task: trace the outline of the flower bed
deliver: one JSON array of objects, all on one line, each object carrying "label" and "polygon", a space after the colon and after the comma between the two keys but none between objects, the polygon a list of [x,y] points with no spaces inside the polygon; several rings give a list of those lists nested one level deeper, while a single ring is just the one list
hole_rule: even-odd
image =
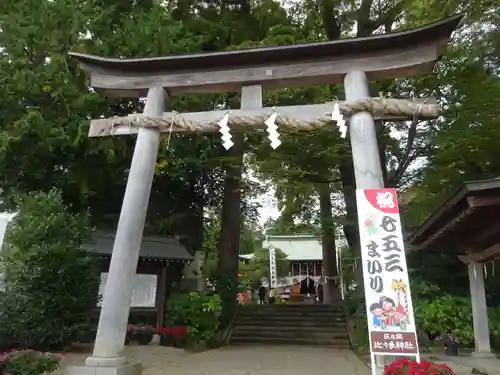
[{"label": "flower bed", "polygon": [[36,375],[47,374],[53,372],[59,368],[61,359],[64,357],[60,354],[47,353],[33,350],[14,350],[12,351],[0,354],[0,373],[3,375]]},{"label": "flower bed", "polygon": [[407,359],[399,359],[384,367],[384,375],[456,375],[447,365],[443,364],[436,364],[429,361],[423,360],[418,363],[414,361]]},{"label": "flower bed", "polygon": [[166,324],[179,330],[178,334],[184,334],[187,327],[186,342],[187,347],[196,346],[203,346],[210,340],[214,338],[219,326],[219,320],[222,310],[222,303],[219,295],[215,294],[208,294],[196,292],[191,292],[186,294],[182,293],[172,295],[168,300],[166,318]]},{"label": "flower bed", "polygon": [[128,325],[127,330],[126,341],[136,341],[140,345],[148,345],[152,341],[155,331],[154,327],[150,325]]},{"label": "flower bed", "polygon": [[178,326],[171,328],[158,328],[156,333],[160,335],[160,345],[165,346],[170,346],[170,345],[178,347],[183,347],[188,339],[188,328],[184,326]]}]

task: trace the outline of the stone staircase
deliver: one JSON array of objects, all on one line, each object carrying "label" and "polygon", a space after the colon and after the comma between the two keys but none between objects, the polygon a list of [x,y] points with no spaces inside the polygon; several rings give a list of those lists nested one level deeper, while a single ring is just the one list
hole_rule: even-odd
[{"label": "stone staircase", "polygon": [[242,306],[236,317],[230,341],[231,344],[281,344],[326,346],[344,348],[350,347],[347,324],[344,314],[344,308],[340,305],[321,305],[252,305]]}]

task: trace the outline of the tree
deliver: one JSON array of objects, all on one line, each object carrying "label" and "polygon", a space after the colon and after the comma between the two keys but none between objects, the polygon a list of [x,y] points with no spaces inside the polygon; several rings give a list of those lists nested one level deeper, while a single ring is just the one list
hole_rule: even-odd
[{"label": "tree", "polygon": [[6,270],[6,291],[1,295],[0,308],[0,348],[28,348],[45,350],[66,348],[73,343],[84,327],[90,323],[92,312],[97,302],[97,294],[100,281],[99,262],[82,249],[82,245],[91,241],[92,230],[89,216],[84,214],[72,214],[62,200],[62,195],[59,191],[53,190],[48,193],[32,193],[18,199],[17,215],[10,224],[6,234],[6,245],[2,258],[2,265]]},{"label": "tree", "polygon": [[[270,270],[269,265],[269,250],[261,248],[253,254],[253,256],[247,263],[243,262],[240,262],[239,267],[239,273],[242,275],[241,280],[246,283],[253,289],[257,289],[263,278],[269,279],[269,274]],[[287,255],[279,249],[276,249],[276,259],[277,277],[279,278],[287,276],[289,272],[289,263],[287,259]]]}]

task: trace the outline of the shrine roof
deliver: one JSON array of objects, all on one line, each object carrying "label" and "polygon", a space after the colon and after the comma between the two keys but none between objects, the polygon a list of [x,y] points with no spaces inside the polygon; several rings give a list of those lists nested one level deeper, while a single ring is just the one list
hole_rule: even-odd
[{"label": "shrine roof", "polygon": [[464,182],[454,195],[449,199],[417,229],[409,236],[408,241],[411,250],[419,250],[432,248],[442,252],[452,251],[458,254],[463,253],[477,253],[497,245],[500,241],[500,177],[495,179]]},{"label": "shrine roof", "polygon": [[322,252],[322,239],[320,236],[312,235],[269,235],[263,244],[263,248],[267,248],[271,245],[280,250],[287,255],[287,259],[290,261],[318,261],[323,259]]},{"label": "shrine roof", "polygon": [[175,71],[198,70],[209,70],[210,68],[235,67],[273,63],[294,62],[300,60],[320,60],[336,56],[375,52],[385,49],[392,50],[442,38],[448,38],[457,27],[463,18],[463,13],[417,28],[383,34],[376,34],[365,37],[347,38],[334,41],[256,48],[218,52],[196,53],[172,55],[163,57],[139,58],[109,58],[75,52],[69,53],[80,62],[93,67],[113,70],[117,69],[126,72],[145,73],[161,70]]},{"label": "shrine roof", "polygon": [[[193,260],[193,256],[188,251],[185,247],[174,238],[170,237],[150,236],[144,236],[142,240],[140,252],[140,257],[145,258],[153,258],[161,260],[168,260],[189,261]],[[115,238],[114,234],[100,231],[94,234],[92,244],[84,245],[84,249],[92,253],[111,256]]]}]

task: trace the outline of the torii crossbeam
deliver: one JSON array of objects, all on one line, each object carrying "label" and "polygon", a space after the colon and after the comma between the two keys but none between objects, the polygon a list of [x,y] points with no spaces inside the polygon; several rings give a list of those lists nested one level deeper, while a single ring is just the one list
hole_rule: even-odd
[{"label": "torii crossbeam", "polygon": [[[368,90],[368,81],[406,77],[430,71],[448,43],[451,35],[461,20],[462,14],[417,29],[338,41],[221,52],[138,59],[115,59],[72,53],[90,77],[90,85],[98,92],[110,97],[147,98],[144,114],[120,118],[92,120],[89,136],[138,133],[120,217],[99,322],[93,355],[86,360],[86,368],[72,367],[70,373],[103,375],[108,374],[140,374],[140,366],[128,363],[123,353],[126,330],[135,274],[161,133],[171,124],[174,131],[206,132],[216,130],[214,124],[222,116],[221,112],[180,114],[164,113],[164,106],[168,95],[205,92],[241,92],[241,111],[232,111],[233,122],[238,116],[242,119],[232,126],[249,127],[260,126],[273,109],[262,108],[262,88],[299,87],[316,84],[344,84],[346,102],[339,105],[349,119],[349,133],[352,149],[357,189],[383,188],[383,181],[376,136],[374,118],[390,119],[435,118],[438,114],[436,103],[431,100],[407,100],[371,99]],[[323,105],[275,108],[278,115],[278,125],[299,128],[323,125],[327,122],[333,103]]]}]

